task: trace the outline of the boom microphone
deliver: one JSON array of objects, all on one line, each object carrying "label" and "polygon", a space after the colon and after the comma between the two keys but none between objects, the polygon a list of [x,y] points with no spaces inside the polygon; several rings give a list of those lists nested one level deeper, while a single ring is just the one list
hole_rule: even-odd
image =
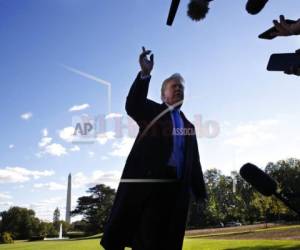
[{"label": "boom microphone", "polygon": [[240,170],[240,174],[242,177],[244,179],[256,189],[257,191],[266,196],[271,196],[273,195],[280,200],[288,207],[299,215],[300,215],[300,210],[296,207],[290,203],[289,199],[281,193],[277,193],[277,182],[267,174],[256,166],[250,163],[245,163]]},{"label": "boom microphone", "polygon": [[246,9],[248,13],[254,15],[259,13],[265,6],[268,1],[269,0],[248,0],[247,4],[246,5]]},{"label": "boom microphone", "polygon": [[188,6],[188,10],[187,13],[190,18],[195,21],[200,21],[200,20],[205,18],[209,10],[209,4],[211,0],[190,0],[190,2]]},{"label": "boom microphone", "polygon": [[167,21],[167,25],[171,26],[173,22],[178,8],[180,1],[181,0],[172,0],[169,12]]},{"label": "boom microphone", "polygon": [[277,188],[277,184],[275,180],[273,179],[263,171],[256,166],[250,163],[246,163],[248,164],[243,165],[241,169],[240,170],[240,175],[259,192],[264,195],[266,196],[270,196],[276,193]]}]

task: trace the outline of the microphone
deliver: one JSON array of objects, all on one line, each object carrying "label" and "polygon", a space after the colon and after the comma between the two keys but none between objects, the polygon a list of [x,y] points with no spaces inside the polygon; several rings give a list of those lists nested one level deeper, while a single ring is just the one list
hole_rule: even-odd
[{"label": "microphone", "polygon": [[205,18],[209,10],[209,4],[211,0],[191,0],[189,4],[188,5],[188,9],[187,14],[192,20],[196,21],[200,21],[200,20]]},{"label": "microphone", "polygon": [[246,5],[246,9],[248,13],[254,15],[259,13],[265,6],[268,1],[269,0],[248,0],[247,4]]},{"label": "microphone", "polygon": [[296,207],[290,203],[289,199],[282,194],[283,193],[278,193],[277,190],[278,186],[276,181],[271,177],[263,171],[256,166],[250,163],[247,163],[242,166],[240,170],[240,174],[244,180],[245,180],[254,187],[257,191],[266,196],[271,196],[273,195],[280,200],[288,207],[299,215],[300,215],[300,210]]},{"label": "microphone", "polygon": [[243,165],[241,169],[240,170],[240,175],[259,192],[264,195],[267,196],[275,195],[277,190],[277,184],[275,180],[273,179],[263,171],[256,166],[250,163],[246,163],[248,164]]},{"label": "microphone", "polygon": [[180,1],[181,0],[172,0],[168,16],[167,21],[167,25],[171,26],[173,22],[178,8]]}]

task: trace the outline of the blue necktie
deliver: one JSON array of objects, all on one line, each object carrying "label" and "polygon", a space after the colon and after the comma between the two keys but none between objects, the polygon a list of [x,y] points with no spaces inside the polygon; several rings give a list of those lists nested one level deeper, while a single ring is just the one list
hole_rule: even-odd
[{"label": "blue necktie", "polygon": [[173,135],[174,143],[173,142],[174,147],[173,152],[176,166],[177,170],[177,174],[178,178],[181,178],[182,174],[183,163],[184,157],[184,135],[180,132],[183,132],[179,129],[183,128],[181,121],[180,114],[178,109],[174,109],[172,112],[175,128],[174,126],[175,132],[174,130],[175,134]]}]

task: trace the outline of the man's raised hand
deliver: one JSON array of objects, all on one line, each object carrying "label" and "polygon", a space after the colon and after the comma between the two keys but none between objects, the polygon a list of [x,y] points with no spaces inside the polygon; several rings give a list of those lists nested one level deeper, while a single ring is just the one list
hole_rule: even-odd
[{"label": "man's raised hand", "polygon": [[150,56],[150,61],[147,57],[151,52],[151,50],[146,50],[145,47],[142,47],[142,51],[143,50],[139,57],[139,61],[142,73],[142,77],[143,76],[151,75],[150,74],[153,68],[154,62],[154,56],[152,53]]}]

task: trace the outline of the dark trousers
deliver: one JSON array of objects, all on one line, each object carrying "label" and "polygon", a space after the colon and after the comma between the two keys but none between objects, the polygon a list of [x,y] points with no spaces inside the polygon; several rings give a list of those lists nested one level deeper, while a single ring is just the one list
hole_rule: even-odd
[{"label": "dark trousers", "polygon": [[176,177],[176,169],[173,167],[166,166],[165,171],[165,178],[170,180],[172,179],[175,181],[163,182],[151,183],[152,187],[153,187],[144,205],[139,225],[138,225],[133,241],[133,245],[132,250],[164,250],[168,249],[169,242],[171,237],[168,233],[168,227],[175,204],[178,191],[180,187],[180,183]]}]

